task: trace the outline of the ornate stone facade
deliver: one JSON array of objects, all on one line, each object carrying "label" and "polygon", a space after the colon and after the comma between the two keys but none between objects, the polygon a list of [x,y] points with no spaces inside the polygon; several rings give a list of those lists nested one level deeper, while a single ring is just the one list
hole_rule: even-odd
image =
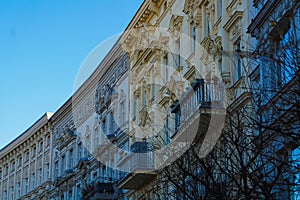
[{"label": "ornate stone facade", "polygon": [[52,185],[51,179],[52,173],[51,174],[52,164],[51,160],[52,152],[52,128],[49,120],[53,113],[46,113],[28,129],[17,138],[6,146],[0,151],[0,198],[3,199],[38,199],[48,199],[49,195],[49,190]]}]

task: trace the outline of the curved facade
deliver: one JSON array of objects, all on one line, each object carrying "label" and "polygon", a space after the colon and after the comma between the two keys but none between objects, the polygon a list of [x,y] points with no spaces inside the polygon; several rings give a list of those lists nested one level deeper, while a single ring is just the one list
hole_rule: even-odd
[{"label": "curved facade", "polygon": [[[299,1],[256,0],[252,1],[230,0],[145,0],[119,39],[89,78],[79,88],[54,114],[46,113],[27,130],[0,151],[0,199],[6,200],[19,199],[51,199],[55,200],[100,199],[193,199],[210,199],[221,197],[246,199],[245,193],[239,193],[240,182],[260,195],[250,194],[251,198],[266,198],[264,188],[274,173],[280,174],[268,194],[276,199],[296,199],[299,185],[299,174],[290,174],[292,168],[297,169],[299,151],[299,121],[296,116],[299,111],[299,82],[296,75],[299,74]],[[286,163],[283,171],[270,167],[268,173],[262,174],[263,178],[256,185],[223,174],[214,167],[211,177],[215,181],[191,185],[192,177],[196,179],[203,176],[204,170],[199,167],[201,163],[194,156],[186,157],[193,150],[201,150],[204,157],[212,151],[220,135],[209,135],[219,131],[210,131],[209,126],[222,125],[226,114],[233,118],[234,124],[239,118],[238,114],[241,109],[252,117],[250,121],[240,120],[241,124],[236,133],[242,133],[243,138],[250,135],[256,138],[250,145],[263,142],[262,153],[268,152],[268,156]],[[172,179],[181,182],[176,184],[162,176],[166,167],[173,166],[174,161],[183,161],[181,166],[175,165],[172,176],[183,179]],[[285,56],[280,65],[272,60],[277,55],[294,55],[289,61]],[[188,174],[180,174],[183,166],[190,166]],[[287,41],[292,41],[296,44],[292,50],[288,49]],[[227,164],[237,162],[238,158],[225,160]],[[249,171],[247,181],[256,175],[253,171]],[[260,156],[260,160],[255,160],[254,165],[258,166],[264,161]],[[272,135],[271,140],[259,140],[266,135]],[[258,120],[261,127],[248,124]],[[243,154],[241,160],[242,164],[248,160]],[[261,184],[262,188],[256,189],[250,187]],[[248,156],[257,153],[255,148]],[[295,136],[293,141],[289,134]],[[282,128],[278,132],[278,124]]]}]

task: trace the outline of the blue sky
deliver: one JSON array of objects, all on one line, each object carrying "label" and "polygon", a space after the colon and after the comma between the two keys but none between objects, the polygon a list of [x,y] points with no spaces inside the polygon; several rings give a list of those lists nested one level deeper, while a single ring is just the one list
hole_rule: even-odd
[{"label": "blue sky", "polygon": [[123,31],[129,23],[137,10],[142,3],[142,0],[71,0],[66,0],[62,1],[54,0],[45,0],[41,1],[35,0],[13,0],[9,1],[0,1],[0,106],[0,148],[2,148],[29,127],[47,111],[54,112],[72,95],[75,78],[81,64],[88,55],[96,46],[110,37]]}]

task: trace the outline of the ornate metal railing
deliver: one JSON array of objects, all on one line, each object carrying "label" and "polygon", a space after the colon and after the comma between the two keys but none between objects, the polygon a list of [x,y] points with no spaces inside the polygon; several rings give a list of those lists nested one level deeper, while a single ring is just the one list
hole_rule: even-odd
[{"label": "ornate metal railing", "polygon": [[224,103],[224,90],[221,84],[219,84],[217,80],[212,80],[196,79],[192,84],[192,86],[179,100],[176,104],[171,107],[171,112],[175,114],[175,133],[179,130],[182,124],[187,121],[201,108],[211,108],[220,106],[221,108]]}]

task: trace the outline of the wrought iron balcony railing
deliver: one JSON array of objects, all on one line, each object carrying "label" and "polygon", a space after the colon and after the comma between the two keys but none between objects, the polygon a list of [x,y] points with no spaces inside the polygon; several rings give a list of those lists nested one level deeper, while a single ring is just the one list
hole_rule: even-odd
[{"label": "wrought iron balcony railing", "polygon": [[192,88],[189,89],[181,98],[176,104],[171,107],[171,112],[175,114],[175,133],[179,130],[184,122],[188,121],[199,109],[204,108],[211,108],[222,107],[224,103],[224,91],[222,85],[218,84],[217,80],[212,80],[196,79],[192,84]]}]

